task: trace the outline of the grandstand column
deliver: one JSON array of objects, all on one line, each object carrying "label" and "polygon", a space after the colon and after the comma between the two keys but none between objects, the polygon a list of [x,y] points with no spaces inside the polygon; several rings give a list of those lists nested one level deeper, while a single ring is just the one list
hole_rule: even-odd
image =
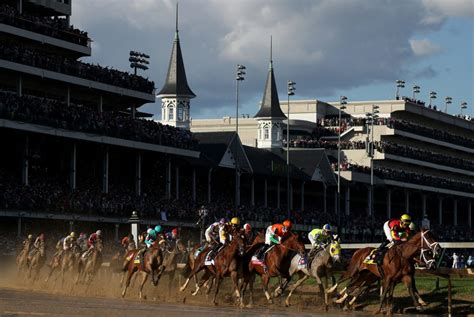
[{"label": "grandstand column", "polygon": [[22,170],[22,184],[26,186],[30,185],[29,184],[29,137],[27,134],[25,137],[25,141],[23,155],[22,161],[23,159]]},{"label": "grandstand column", "polygon": [[69,221],[69,232],[73,232],[74,230],[74,221]]},{"label": "grandstand column", "polygon": [[70,187],[71,191],[74,191],[76,188],[76,162],[77,148],[77,144],[75,143],[73,143],[71,151],[70,171]]},{"label": "grandstand column", "polygon": [[192,198],[193,202],[196,202],[196,172],[195,168],[193,168],[192,173]]},{"label": "grandstand column", "polygon": [[118,243],[119,239],[119,224],[117,224],[119,223],[115,224],[115,233],[114,231],[115,235],[114,234],[115,241],[117,241]]},{"label": "grandstand column", "polygon": [[17,93],[19,97],[22,97],[22,94],[23,90],[22,92],[23,85],[22,76],[21,73],[18,77],[17,84]]},{"label": "grandstand column", "polygon": [[176,199],[179,199],[179,166],[176,166],[175,171],[175,175],[176,179],[175,184],[175,191]]},{"label": "grandstand column", "polygon": [[17,9],[20,14],[23,14],[23,0],[17,0]]},{"label": "grandstand column", "polygon": [[323,210],[326,214],[327,210],[327,186],[324,182],[323,184]]},{"label": "grandstand column", "polygon": [[240,185],[240,180],[241,174],[239,170],[237,168],[235,175],[235,205],[236,209],[239,205],[240,206]]},{"label": "grandstand column", "polygon": [[371,216],[371,201],[372,195],[371,190],[371,186],[368,186],[367,189],[368,189],[367,194],[367,215]]},{"label": "grandstand column", "polygon": [[304,180],[301,184],[301,211],[304,211],[304,203],[305,205],[304,196],[305,192],[304,191],[305,187],[305,183]]},{"label": "grandstand column", "polygon": [[458,203],[457,199],[454,199],[453,204],[453,225],[456,226],[458,225]]},{"label": "grandstand column", "polygon": [[265,177],[264,184],[264,207],[268,207],[268,182],[266,178]]},{"label": "grandstand column", "polygon": [[409,213],[410,209],[410,195],[408,190],[405,190],[405,211],[403,212],[408,213]]},{"label": "grandstand column", "polygon": [[66,101],[68,108],[70,105],[70,87],[68,86],[67,88]]},{"label": "grandstand column", "polygon": [[389,187],[387,190],[387,218],[390,219],[391,217],[391,199],[392,191]]},{"label": "grandstand column", "polygon": [[251,206],[255,206],[255,181],[253,177],[251,179]]},{"label": "grandstand column", "polygon": [[426,194],[422,194],[422,218],[426,218],[424,217],[427,216],[426,209]]},{"label": "grandstand column", "polygon": [[442,224],[442,207],[443,207],[442,205],[443,199],[442,197],[438,197],[438,224]]},{"label": "grandstand column", "polygon": [[350,214],[350,187],[346,187],[345,196],[345,212],[346,216],[349,216]]},{"label": "grandstand column", "polygon": [[472,228],[472,208],[471,201],[469,201],[468,204],[468,224],[469,228]]},{"label": "grandstand column", "polygon": [[102,192],[107,194],[109,191],[109,148],[107,145],[104,149],[103,164],[103,168],[102,187]]},{"label": "grandstand column", "polygon": [[171,198],[171,161],[168,159],[167,167],[166,172],[166,197],[169,201]]},{"label": "grandstand column", "polygon": [[278,180],[277,183],[277,208],[280,208],[280,180]]},{"label": "grandstand column", "polygon": [[212,173],[212,168],[209,168],[208,175],[207,186],[208,184],[208,202],[210,205],[211,201],[211,189]]},{"label": "grandstand column", "polygon": [[103,97],[104,96],[100,95],[98,107],[98,111],[101,112],[103,111]]},{"label": "grandstand column", "polygon": [[293,185],[294,184],[290,183],[289,192],[290,190],[289,195],[289,205],[290,209],[293,209]]},{"label": "grandstand column", "polygon": [[142,155],[139,151],[136,156],[135,173],[135,185],[136,195],[139,196],[141,195],[142,191]]},{"label": "grandstand column", "polygon": [[337,215],[338,209],[338,195],[337,186],[336,189],[334,191],[334,215]]},{"label": "grandstand column", "polygon": [[17,227],[17,237],[21,237],[22,220],[22,219],[21,215],[19,218],[18,216]]}]

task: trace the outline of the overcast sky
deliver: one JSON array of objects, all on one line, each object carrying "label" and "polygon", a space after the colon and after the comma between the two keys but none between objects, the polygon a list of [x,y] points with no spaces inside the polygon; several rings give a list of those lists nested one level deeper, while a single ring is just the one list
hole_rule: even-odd
[{"label": "overcast sky", "polygon": [[[296,82],[296,99],[338,100],[340,95],[346,95],[350,101],[393,99],[395,94],[395,79],[403,79],[408,84],[401,94],[411,96],[411,87],[415,84],[421,86],[420,99],[428,99],[429,90],[438,92],[437,105],[444,105],[444,96],[453,97],[450,113],[459,113],[459,102],[467,101],[472,116],[474,105],[474,0],[466,0],[229,0],[180,0],[179,5],[179,21],[180,39],[189,85],[197,96],[191,103],[191,117],[196,118],[215,118],[235,114],[235,66],[239,63],[248,67],[245,81],[241,83],[241,113],[255,114],[262,96],[268,68],[270,36],[273,35],[273,60],[280,99],[286,100],[286,81],[290,79]],[[93,41],[92,57],[83,60],[125,70],[129,69],[128,54],[131,49],[148,53],[151,57],[150,69],[142,74],[154,81],[158,90],[162,87],[167,69],[175,28],[175,0],[77,0],[73,2],[72,24],[88,32]],[[156,114],[159,120],[160,103],[145,105],[142,109]]]}]

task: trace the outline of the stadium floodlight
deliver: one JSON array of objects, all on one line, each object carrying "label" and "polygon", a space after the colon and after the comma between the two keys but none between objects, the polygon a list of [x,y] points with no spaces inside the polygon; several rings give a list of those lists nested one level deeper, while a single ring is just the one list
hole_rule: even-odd
[{"label": "stadium floodlight", "polygon": [[436,99],[437,97],[437,93],[433,91],[431,91],[429,95],[430,95],[429,100],[430,98],[430,104],[428,105],[432,106],[432,100]]},{"label": "stadium floodlight", "polygon": [[246,70],[246,67],[240,64],[239,63],[236,67],[236,132],[238,135],[238,128],[239,108],[239,83],[245,79],[244,76],[246,74],[244,70]]},{"label": "stadium floodlight", "polygon": [[287,84],[287,96],[288,100],[287,117],[287,141],[286,147],[287,149],[287,203],[287,214],[288,220],[290,217],[290,157],[289,153],[290,136],[289,138],[290,132],[290,96],[294,96],[296,88],[295,87],[296,83],[288,79]]},{"label": "stadium floodlight", "polygon": [[445,113],[447,113],[448,105],[451,104],[452,104],[452,97],[447,96],[446,98],[445,96]]},{"label": "stadium floodlight", "polygon": [[405,86],[405,81],[401,80],[396,80],[396,88],[397,86],[396,93],[396,99],[399,100],[400,98],[399,94],[400,92],[400,88],[404,88]]},{"label": "stadium floodlight", "polygon": [[461,117],[463,114],[463,109],[466,109],[468,104],[466,104],[468,103],[464,101],[463,102],[462,101],[460,105],[461,113]]},{"label": "stadium floodlight", "polygon": [[340,231],[341,225],[340,194],[341,193],[340,186],[340,180],[341,158],[341,136],[342,130],[341,126],[342,116],[342,110],[346,109],[347,101],[348,98],[345,96],[340,96],[340,100],[338,112],[339,121],[338,142],[338,166],[337,171],[338,175],[337,184],[337,207],[338,227]]},{"label": "stadium floodlight", "polygon": [[416,85],[414,85],[412,89],[413,89],[413,97],[414,101],[416,98],[416,94],[419,93],[420,93],[421,89],[420,86]]},{"label": "stadium floodlight", "polygon": [[147,70],[148,68],[150,56],[144,53],[139,52],[135,51],[130,51],[129,56],[130,67],[134,69],[134,74],[137,75],[137,69]]}]

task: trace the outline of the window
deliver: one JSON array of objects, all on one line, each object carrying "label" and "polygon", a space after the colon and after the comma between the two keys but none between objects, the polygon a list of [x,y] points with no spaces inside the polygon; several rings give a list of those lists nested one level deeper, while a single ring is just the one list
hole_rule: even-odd
[{"label": "window", "polygon": [[268,128],[264,128],[264,138],[265,140],[269,139],[269,129]]},{"label": "window", "polygon": [[168,114],[169,120],[174,120],[174,108],[172,107],[169,108],[169,112]]},{"label": "window", "polygon": [[177,120],[179,121],[183,121],[184,117],[184,111],[183,107],[178,107],[178,116]]}]

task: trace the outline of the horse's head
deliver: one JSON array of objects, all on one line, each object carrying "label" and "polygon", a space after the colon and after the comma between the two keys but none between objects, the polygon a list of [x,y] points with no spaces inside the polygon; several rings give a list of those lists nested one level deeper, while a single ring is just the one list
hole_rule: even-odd
[{"label": "horse's head", "polygon": [[183,243],[181,239],[177,239],[176,242],[176,249],[178,253],[183,253],[187,251],[186,245]]},{"label": "horse's head", "polygon": [[428,269],[434,268],[435,263],[435,259],[440,253],[441,247],[434,235],[430,230],[425,229],[421,229],[421,230],[417,235],[419,234],[421,243],[420,250],[420,260],[425,263]]},{"label": "horse's head", "polygon": [[305,252],[306,252],[304,243],[300,235],[295,233],[289,233],[289,236],[284,240],[282,244],[289,249],[298,253],[299,255],[304,256]]},{"label": "horse's head", "polygon": [[239,256],[243,256],[245,253],[245,241],[246,241],[244,232],[242,231],[244,230],[237,230],[233,233],[232,238],[232,242],[235,243],[236,243]]},{"label": "horse's head", "polygon": [[341,248],[340,244],[338,240],[333,240],[329,245],[329,253],[334,262],[339,262],[341,257]]}]

